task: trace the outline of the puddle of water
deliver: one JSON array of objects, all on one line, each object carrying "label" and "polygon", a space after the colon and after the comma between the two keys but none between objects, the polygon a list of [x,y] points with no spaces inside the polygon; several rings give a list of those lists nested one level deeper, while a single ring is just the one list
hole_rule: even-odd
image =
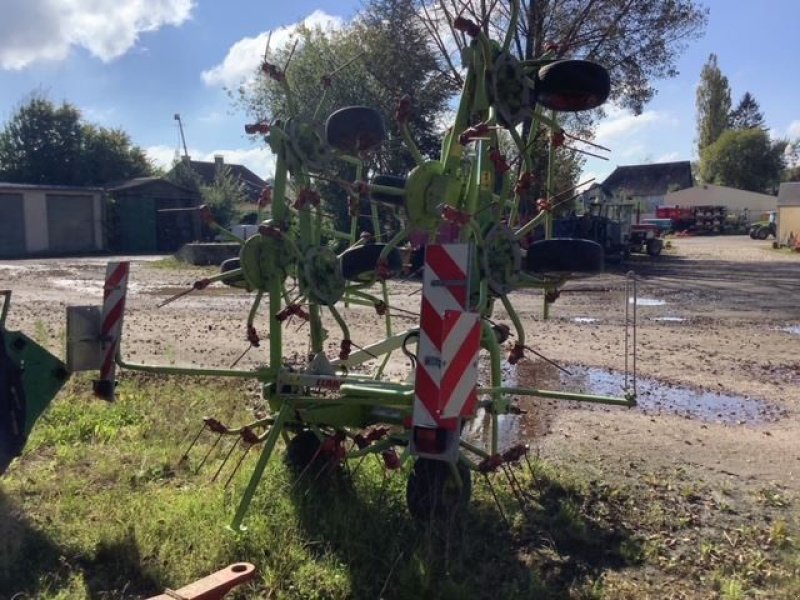
[{"label": "puddle of water", "polygon": [[573,322],[587,324],[599,322],[597,318],[585,317],[576,317],[572,319]]},{"label": "puddle of water", "polygon": [[[701,421],[735,425],[743,424],[755,425],[773,422],[785,416],[785,410],[760,399],[728,394],[722,394],[669,384],[655,379],[639,378],[637,382],[637,411],[649,415],[671,414]],[[566,365],[572,375],[566,374],[541,361],[526,361],[516,366],[503,362],[503,385],[510,387],[518,386],[622,397],[625,380],[624,373],[597,368]],[[519,442],[546,435],[559,407],[596,409],[602,405],[520,397],[516,405],[527,412],[521,415],[501,415],[498,419],[500,434],[499,444],[501,449]],[[481,409],[476,419],[468,424],[467,436],[472,442],[489,445],[492,418]],[[488,385],[488,374],[483,370],[480,385]]]},{"label": "puddle of water", "polygon": [[800,324],[798,325],[794,325],[781,328],[781,331],[787,332],[794,335],[800,335]]},{"label": "puddle of water", "polygon": [[[655,379],[639,378],[637,382],[637,394],[638,409],[646,414],[673,414],[703,421],[730,424],[761,424],[777,420],[785,414],[783,410],[762,400],[736,395],[717,393],[670,385]],[[620,395],[624,384],[624,374],[597,368],[572,367],[572,376],[562,375],[561,379],[565,388],[580,392],[605,395]]]},{"label": "puddle of water", "polygon": [[[666,301],[660,299],[641,297],[636,297],[636,306],[661,306],[666,305]],[[633,298],[630,298],[628,303],[633,304]]]},{"label": "puddle of water", "polygon": [[667,316],[662,317],[653,317],[649,320],[660,322],[685,322],[686,318],[681,317]]}]

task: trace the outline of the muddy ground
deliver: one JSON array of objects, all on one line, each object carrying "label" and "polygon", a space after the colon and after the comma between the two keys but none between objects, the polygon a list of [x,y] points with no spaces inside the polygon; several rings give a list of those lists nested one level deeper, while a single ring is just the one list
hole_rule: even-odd
[{"label": "muddy ground", "polygon": [[[547,388],[562,386],[604,393],[620,393],[624,372],[625,271],[633,269],[638,275],[637,371],[641,406],[632,410],[532,399],[518,401],[526,416],[506,420],[507,443],[518,437],[530,442],[542,456],[557,463],[572,464],[599,475],[628,477],[665,468],[681,467],[688,476],[708,483],[756,489],[775,485],[790,496],[800,496],[800,255],[772,250],[769,243],[738,237],[676,238],[660,258],[639,257],[601,276],[571,281],[551,309],[551,319],[542,321],[542,295],[537,292],[516,292],[511,297],[523,321],[530,346],[573,372],[569,377],[532,354],[515,370],[509,367],[507,376],[525,385]],[[123,349],[128,360],[175,365],[229,366],[247,347],[244,324],[252,298],[247,293],[221,286],[183,298],[160,309],[156,305],[208,272],[198,269],[164,268],[160,257],[133,257]],[[62,258],[0,262],[0,289],[14,290],[8,329],[22,329],[63,356],[67,304],[100,304],[106,258]],[[354,341],[362,347],[381,338],[382,320],[369,308],[343,308]],[[417,313],[419,305],[419,283],[392,284],[390,305]],[[307,348],[306,329],[295,323],[289,329],[287,357],[302,356]],[[408,375],[403,355],[394,358],[388,372],[398,379]],[[249,351],[238,367],[251,368],[264,359],[264,350]],[[330,356],[337,354],[341,335],[328,318]],[[415,326],[415,317],[395,319],[395,329]],[[495,321],[509,322],[500,311]],[[262,310],[261,329],[267,328]]]}]

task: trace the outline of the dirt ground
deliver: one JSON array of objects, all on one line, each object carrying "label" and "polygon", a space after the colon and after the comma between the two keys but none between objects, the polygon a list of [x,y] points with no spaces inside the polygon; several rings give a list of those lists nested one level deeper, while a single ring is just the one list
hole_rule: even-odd
[{"label": "dirt ground", "polygon": [[[510,436],[526,438],[545,457],[558,463],[579,464],[591,471],[628,477],[660,468],[680,467],[701,481],[749,487],[778,486],[793,496],[800,494],[800,255],[774,251],[769,243],[738,237],[676,238],[660,258],[639,257],[600,276],[569,282],[545,322],[542,318],[542,295],[538,292],[516,292],[511,298],[523,321],[529,346],[574,372],[572,380],[530,353],[514,375],[520,384],[546,388],[565,384],[573,388],[618,393],[624,368],[625,272],[630,268],[638,274],[637,366],[642,406],[634,409],[600,407],[523,398],[518,405],[529,413],[506,423]],[[157,267],[160,257],[133,257],[122,353],[132,362],[227,367],[246,349],[245,320],[252,298],[246,292],[218,286],[159,308],[158,304],[205,274],[202,270]],[[63,258],[0,262],[0,289],[14,290],[7,328],[23,330],[63,357],[66,305],[100,304],[106,258]],[[362,347],[382,338],[382,321],[370,308],[343,308],[354,341]],[[393,283],[389,305],[417,313],[419,306],[419,283]],[[306,353],[306,329],[289,328],[287,357]],[[393,358],[388,373],[398,379],[408,375],[403,355]],[[248,352],[238,367],[255,367],[265,358],[261,349]],[[328,318],[330,356],[337,353],[341,335]],[[400,312],[394,328],[414,327],[417,319]],[[264,309],[257,323],[266,329]],[[509,323],[500,311],[494,320]]]}]

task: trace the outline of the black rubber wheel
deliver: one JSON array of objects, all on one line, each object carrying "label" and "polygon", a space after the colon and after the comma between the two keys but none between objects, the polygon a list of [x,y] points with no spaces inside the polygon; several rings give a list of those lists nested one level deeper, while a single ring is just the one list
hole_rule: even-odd
[{"label": "black rubber wheel", "polygon": [[297,473],[302,473],[314,463],[315,468],[319,462],[319,469],[324,468],[324,461],[319,455],[319,450],[321,446],[321,442],[314,432],[309,430],[303,430],[292,438],[287,445],[285,457],[285,462],[291,469]]},{"label": "black rubber wheel", "polygon": [[337,110],[328,117],[325,127],[327,143],[334,148],[350,154],[357,154],[374,148],[381,144],[387,136],[382,116],[377,110],[364,106],[351,106]]},{"label": "black rubber wheel", "polygon": [[769,232],[768,228],[762,227],[756,233],[756,238],[759,240],[765,240],[769,237]]},{"label": "black rubber wheel", "polygon": [[661,254],[663,247],[663,243],[659,238],[654,240],[649,240],[646,244],[646,250],[648,255],[653,257],[658,256]]},{"label": "black rubber wheel", "polygon": [[[240,268],[240,259],[237,257],[228,259],[222,262],[220,266],[220,273],[226,273]],[[228,286],[240,288],[246,288],[247,284],[243,275],[241,275],[224,279],[223,283]]]},{"label": "black rubber wheel", "polygon": [[557,111],[574,112],[593,109],[603,104],[609,96],[610,90],[610,78],[606,69],[599,64],[583,60],[560,60],[545,66],[539,70],[535,87],[535,94],[536,102],[547,108]]},{"label": "black rubber wheel", "polygon": [[[379,257],[386,245],[381,243],[372,243],[348,249],[340,255],[343,277],[349,281],[369,281],[375,277],[375,271]],[[387,262],[392,278],[402,272],[402,258],[398,248],[393,248],[386,257]]]},{"label": "black rubber wheel", "polygon": [[454,476],[451,464],[447,462],[423,458],[417,458],[407,483],[406,498],[410,514],[416,518],[423,519],[448,517],[464,509],[471,496],[471,472],[466,466],[459,462],[456,467],[461,480],[461,486]]},{"label": "black rubber wheel", "polygon": [[[375,185],[391,187],[401,189],[405,189],[406,178],[401,176],[389,175],[378,175],[370,182]],[[404,206],[404,195],[396,195],[378,191],[374,191],[370,193],[370,199],[374,201],[395,206]]]},{"label": "black rubber wheel", "polygon": [[599,273],[603,271],[604,263],[604,253],[602,247],[596,242],[589,240],[569,238],[552,238],[554,239],[536,241],[528,248],[524,268],[526,272],[534,274],[578,273],[589,274]]}]

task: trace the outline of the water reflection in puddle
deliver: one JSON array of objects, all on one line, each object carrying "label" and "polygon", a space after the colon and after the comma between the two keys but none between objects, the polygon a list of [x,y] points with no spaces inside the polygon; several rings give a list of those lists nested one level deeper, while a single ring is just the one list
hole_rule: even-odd
[{"label": "water reflection in puddle", "polygon": [[662,322],[685,322],[686,318],[681,317],[667,316],[661,317],[654,317],[650,318],[651,321]]},{"label": "water reflection in puddle", "polygon": [[798,335],[800,335],[800,324],[796,325],[793,325],[782,328],[781,327],[781,331],[787,332],[791,334]]},{"label": "water reflection in puddle", "polygon": [[[661,306],[666,305],[666,301],[660,299],[641,297],[637,297],[635,304],[638,306]],[[633,304],[634,303],[634,299],[630,298],[628,303]]]},{"label": "water reflection in puddle", "polygon": [[598,322],[598,318],[584,317],[576,317],[572,319],[573,322],[583,324],[589,324]]},{"label": "water reflection in puddle", "polygon": [[[655,379],[639,378],[637,382],[637,407],[632,409],[648,415],[676,415],[695,420],[733,425],[757,425],[776,421],[785,415],[785,410],[760,399],[719,393],[672,385]],[[561,372],[554,367],[540,362],[526,361],[516,366],[503,362],[503,386],[515,386],[622,397],[625,381],[624,373],[592,367],[568,366],[571,376]],[[597,410],[627,410],[573,401],[561,401],[538,398],[520,397],[517,404],[526,413],[521,415],[502,415],[498,417],[501,449],[518,442],[543,436],[549,432],[551,422],[559,409],[582,408]],[[491,418],[480,409],[477,419],[468,424],[467,438],[488,446],[490,440]],[[485,385],[488,378],[484,372],[481,385]]]}]

